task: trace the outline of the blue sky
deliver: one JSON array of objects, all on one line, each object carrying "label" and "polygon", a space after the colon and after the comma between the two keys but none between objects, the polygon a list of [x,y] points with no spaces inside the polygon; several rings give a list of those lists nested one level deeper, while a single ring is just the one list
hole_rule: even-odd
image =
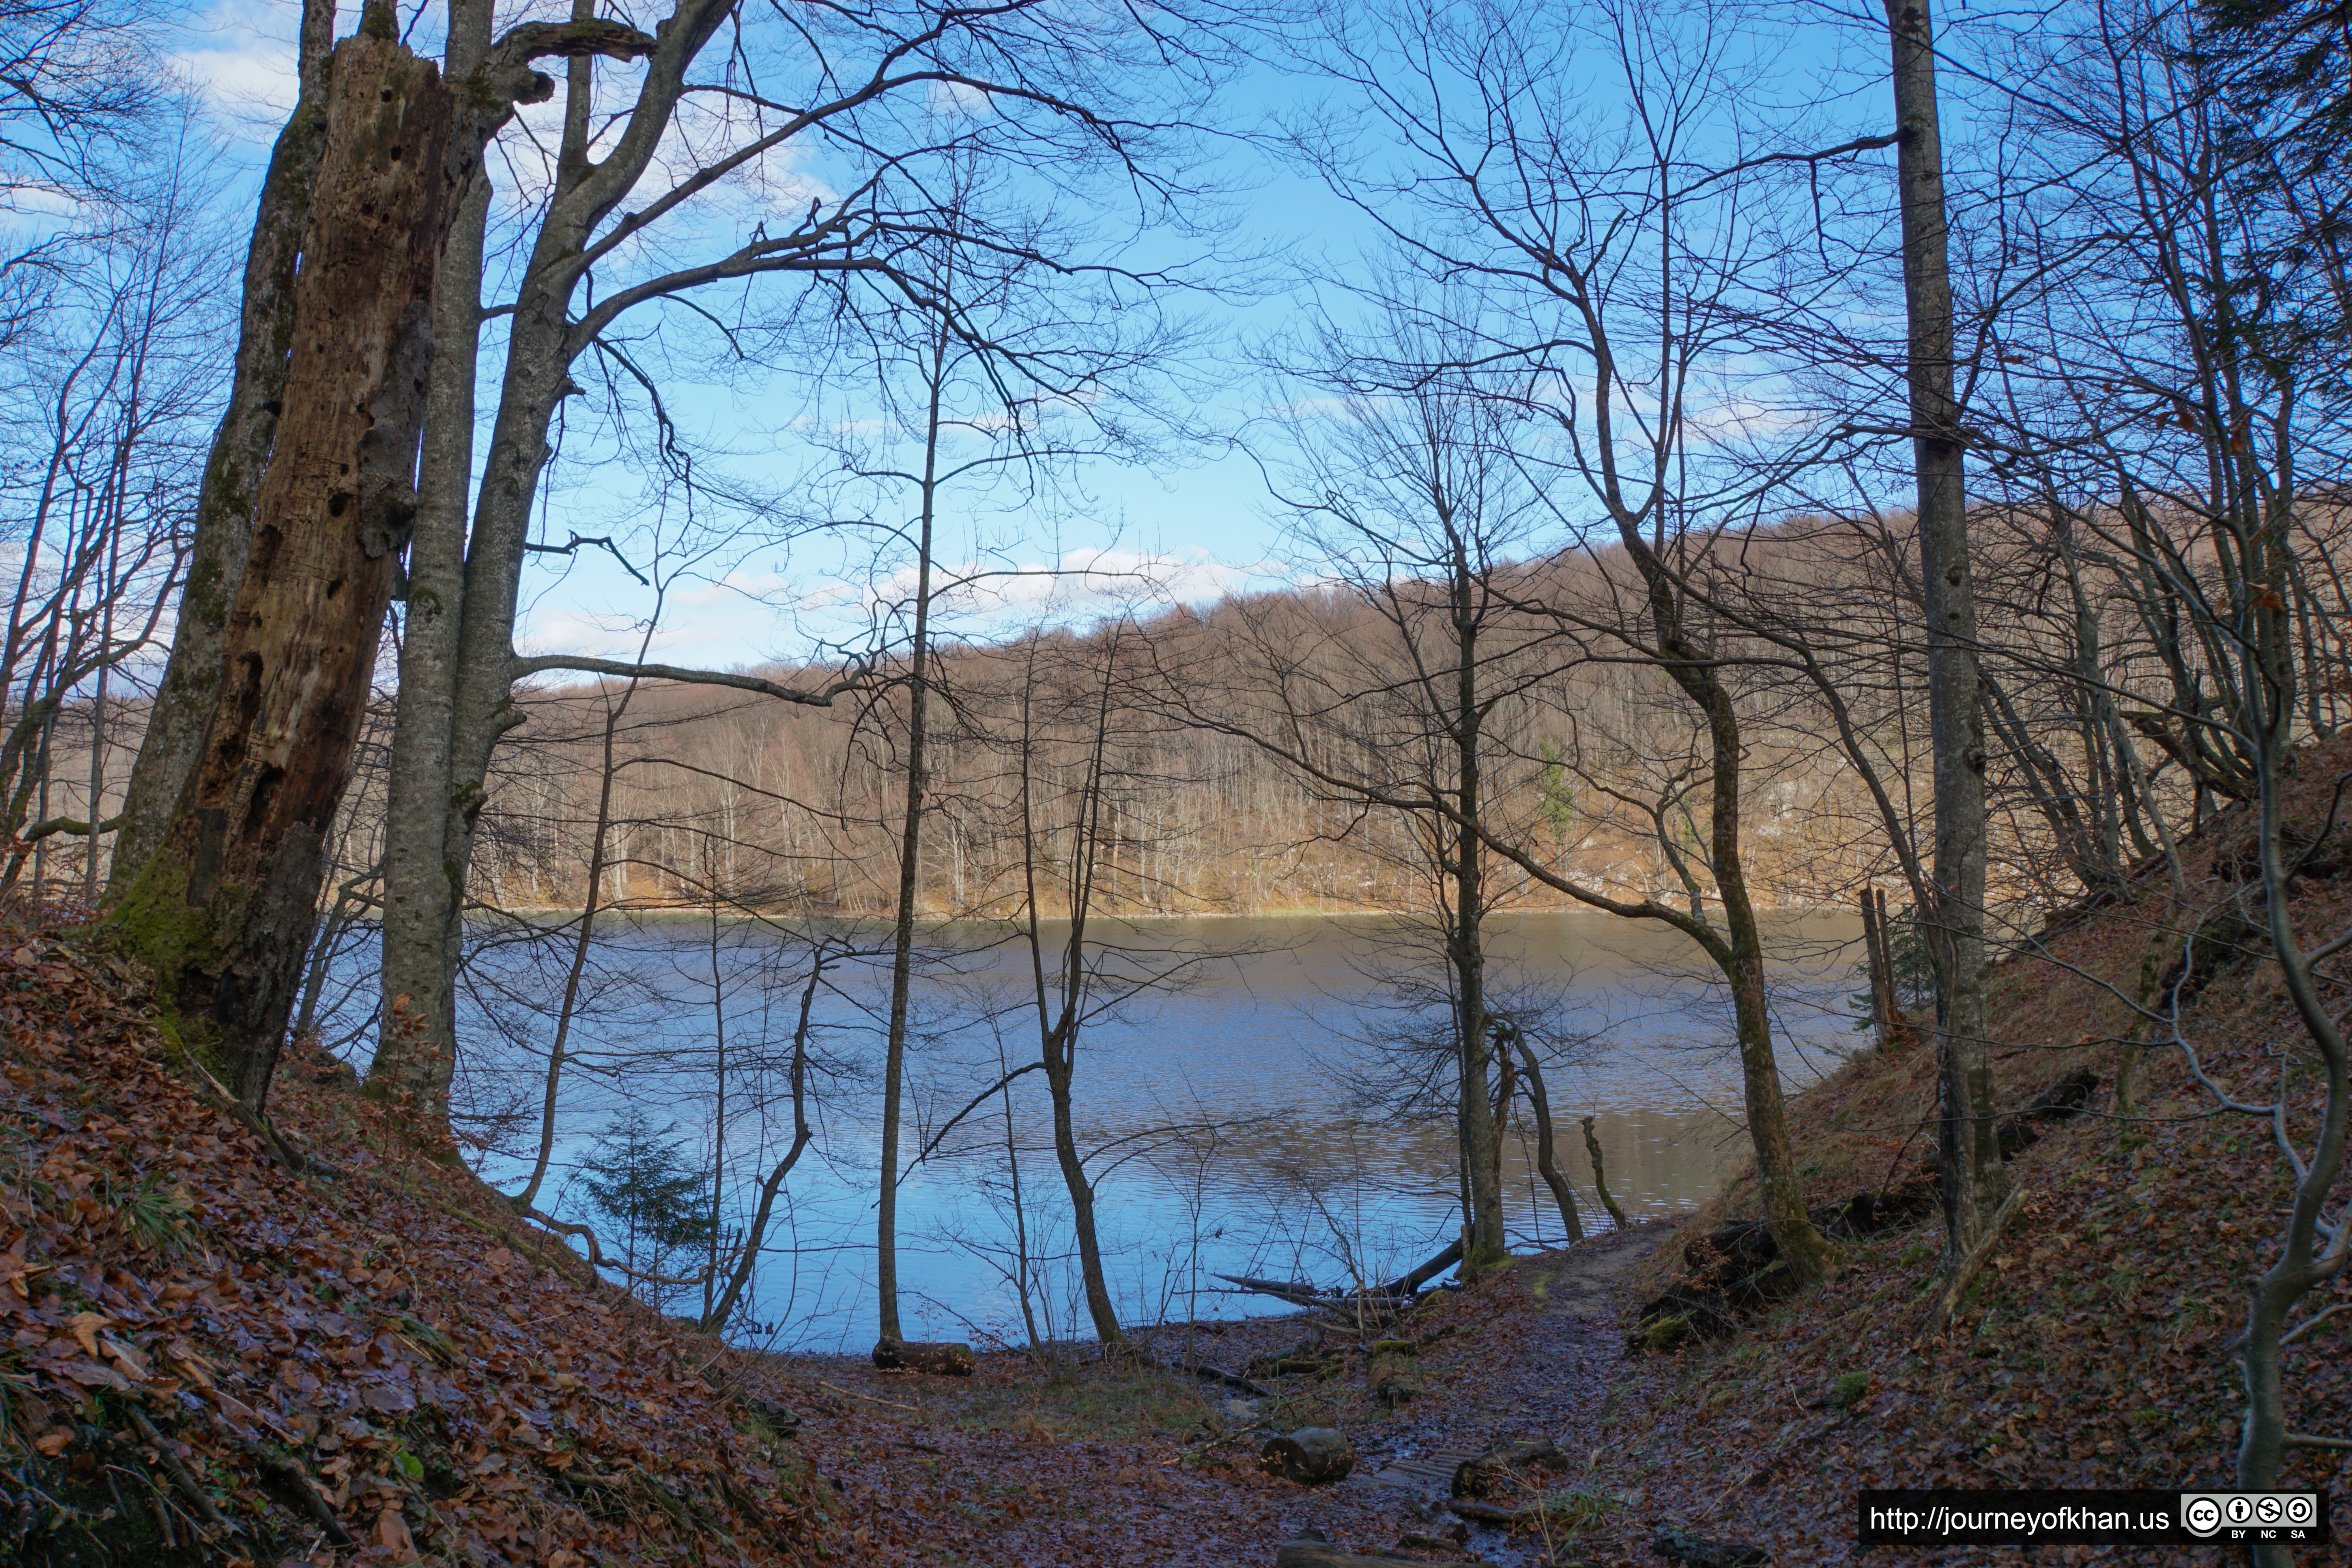
[{"label": "blue sky", "polygon": [[[1281,580],[1299,567],[1286,562],[1281,521],[1255,461],[1238,451],[1192,451],[1150,466],[1095,460],[1076,473],[1076,505],[1012,511],[949,496],[939,552],[947,563],[981,563],[993,573],[983,608],[961,618],[974,634],[1037,613],[1089,616],[1118,603],[1139,579],[1159,584],[1146,599],[1198,601]],[[617,533],[640,569],[675,571],[650,647],[657,658],[733,667],[801,656],[826,637],[851,637],[874,589],[857,545],[708,547],[681,515],[665,510],[611,464],[584,472],[559,465],[541,536]],[[1319,184],[1234,142],[1215,172],[1238,216],[1231,243],[1277,263],[1255,300],[1199,300],[1189,306],[1207,330],[1186,371],[1202,393],[1210,423],[1237,428],[1285,395],[1249,365],[1245,344],[1296,321],[1314,300],[1307,284],[1277,280],[1285,267],[1345,268],[1372,244],[1371,226]],[[193,16],[176,55],[248,161],[257,163],[291,99],[294,0],[220,0]],[[789,509],[813,468],[810,447],[793,434],[808,405],[798,387],[688,375],[670,387],[673,416],[730,476]],[[587,551],[535,560],[517,641],[527,650],[627,656],[643,642],[655,595],[606,553]],[[1790,30],[1792,89],[1812,96],[1825,87],[1853,95],[1830,111],[1856,132],[1878,129],[1885,95],[1866,51],[1838,42],[1868,36],[1815,16],[1814,26]],[[1299,105],[1319,88],[1263,65],[1241,80],[1223,108],[1233,128],[1252,128]]]}]

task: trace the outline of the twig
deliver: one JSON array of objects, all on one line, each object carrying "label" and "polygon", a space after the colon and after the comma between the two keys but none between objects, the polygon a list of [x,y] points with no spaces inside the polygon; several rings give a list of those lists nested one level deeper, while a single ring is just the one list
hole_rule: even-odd
[{"label": "twig", "polygon": [[2352,1301],[2329,1307],[2286,1333],[2280,1342],[2282,1347],[2294,1342],[2331,1318],[2342,1312],[2352,1310]]},{"label": "twig", "polygon": [[127,1406],[129,1417],[143,1441],[155,1449],[170,1477],[207,1523],[231,1533],[236,1533],[236,1527],[222,1514],[183,1462],[141,1409],[134,1405]]},{"label": "twig", "polygon": [[2352,1451],[2352,1438],[2331,1437],[2313,1435],[2288,1433],[2282,1439],[2284,1447],[2294,1447]]},{"label": "twig", "polygon": [[819,1380],[818,1386],[845,1396],[910,1412],[919,1415],[922,1413],[918,1407],[902,1403],[854,1392]]},{"label": "twig", "polygon": [[2022,1186],[2013,1188],[1970,1251],[1959,1261],[1937,1299],[1927,1321],[1927,1333],[1941,1332],[1949,1323],[1970,1283],[1988,1261],[2010,1222],[2021,1208],[2026,1192]]},{"label": "twig", "polygon": [[291,1459],[271,1452],[257,1444],[239,1440],[239,1446],[258,1466],[286,1482],[298,1493],[306,1508],[336,1545],[348,1547],[356,1544],[304,1467]]},{"label": "twig", "polygon": [[1275,1424],[1271,1417],[1263,1417],[1226,1434],[1212,1442],[1193,1450],[1189,1457],[1197,1458],[1212,1453],[1252,1433],[1271,1429]]},{"label": "twig", "polygon": [[257,1137],[268,1151],[281,1165],[298,1175],[341,1179],[341,1169],[295,1148],[262,1114],[247,1107],[215,1078],[191,1052],[185,1052],[182,1059],[196,1073],[198,1094],[215,1109],[231,1117]]}]

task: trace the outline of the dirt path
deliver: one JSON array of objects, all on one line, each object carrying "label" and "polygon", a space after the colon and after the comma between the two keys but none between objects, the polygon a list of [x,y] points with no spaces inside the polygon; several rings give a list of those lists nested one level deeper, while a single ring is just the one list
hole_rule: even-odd
[{"label": "dirt path", "polygon": [[[1457,1466],[1496,1443],[1549,1437],[1571,1458],[1569,1473],[1553,1480],[1571,1486],[1596,1455],[1601,1410],[1625,1352],[1619,1318],[1628,1278],[1672,1230],[1664,1225],[1651,1225],[1607,1234],[1574,1249],[1522,1260],[1513,1269],[1527,1299],[1497,1321],[1493,1331],[1450,1354],[1432,1358],[1433,1368],[1458,1367],[1454,1398],[1433,1401],[1373,1480],[1403,1493],[1409,1509],[1424,1520],[1444,1520],[1443,1504]],[[1471,1524],[1467,1549],[1496,1563],[1537,1563],[1550,1556],[1549,1545],[1539,1539]],[[1515,1330],[1509,1350],[1495,1342]]]},{"label": "dirt path", "polygon": [[[1576,1461],[1544,1484],[1571,1488],[1596,1447],[1600,1409],[1624,1354],[1618,1315],[1628,1275],[1668,1231],[1645,1226],[1600,1237],[1575,1250],[1524,1258],[1493,1282],[1433,1301],[1411,1321],[1416,1336],[1444,1332],[1416,1357],[1425,1394],[1398,1412],[1381,1408],[1365,1385],[1360,1354],[1338,1377],[1274,1379],[1270,1402],[1249,1400],[1152,1371],[1086,1364],[1048,1374],[1016,1354],[985,1356],[972,1380],[947,1380],[884,1373],[850,1358],[792,1358],[776,1363],[778,1397],[808,1415],[799,1447],[838,1488],[860,1544],[878,1563],[985,1564],[992,1568],[1251,1567],[1272,1563],[1276,1543],[1310,1528],[1357,1551],[1406,1551],[1413,1561],[1534,1564],[1549,1555],[1540,1538],[1473,1527],[1462,1545],[1400,1544],[1458,1532],[1443,1505],[1454,1464],[1496,1441],[1550,1437]],[[1254,1461],[1265,1431],[1336,1426],[1357,1447],[1357,1468],[1345,1481],[1312,1491],[1260,1476]],[[1301,1336],[1303,1321],[1258,1319],[1217,1329],[1161,1331],[1153,1340],[1161,1356],[1186,1354],[1231,1370]]]}]

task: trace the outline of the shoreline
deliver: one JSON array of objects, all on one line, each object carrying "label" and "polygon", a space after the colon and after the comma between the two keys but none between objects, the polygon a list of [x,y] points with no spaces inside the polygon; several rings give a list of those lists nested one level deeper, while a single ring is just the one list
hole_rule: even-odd
[{"label": "shoreline", "polygon": [[[1405,909],[1287,907],[1248,910],[1213,910],[1189,911],[1097,912],[1091,919],[1126,923],[1256,920],[1391,920],[1422,918],[1421,912]],[[737,910],[722,915],[722,921],[767,924],[788,921],[888,926],[891,917],[886,913],[805,915]],[[1569,904],[1508,908],[1488,912],[1487,920],[1538,916],[1576,916],[1624,924],[1644,923],[1637,919]],[[595,912],[632,918],[709,919],[710,904],[663,904],[602,905]],[[917,925],[928,929],[1012,925],[1017,917],[966,914],[919,917]],[[1759,904],[1757,912],[1767,915],[1853,917],[1853,911],[1841,905],[1802,904]],[[516,919],[572,921],[584,911],[578,906],[508,906],[498,912]],[[1048,915],[1042,924],[1067,924],[1067,915]]]}]

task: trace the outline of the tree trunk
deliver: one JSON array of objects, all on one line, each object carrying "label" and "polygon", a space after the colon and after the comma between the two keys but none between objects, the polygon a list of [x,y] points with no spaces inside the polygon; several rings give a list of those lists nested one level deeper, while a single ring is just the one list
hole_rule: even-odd
[{"label": "tree trunk", "polygon": [[113,926],[156,970],[185,1043],[219,1052],[244,1104],[261,1106],[297,988],[324,868],[323,847],[349,775],[400,550],[415,510],[413,482],[430,354],[429,302],[444,211],[441,167],[453,107],[436,68],[392,39],[390,8],[371,7],[361,32],[335,48],[325,139],[294,297],[292,342],[272,455],[256,499],[252,552],[227,619],[221,657],[226,676],[212,705],[199,762],[155,853],[117,905]]},{"label": "tree trunk", "polygon": [[1056,1157],[1073,1207],[1073,1226],[1079,1246],[1082,1286],[1097,1336],[1107,1346],[1122,1343],[1125,1338],[1108,1286],[1099,1247],[1094,1202],[1095,1194],[1075,1140],[1073,1111],[1071,1043],[1066,1037],[1076,1016],[1075,1010],[1065,1015],[1064,1026],[1056,1029],[1045,1047],[1046,1077],[1053,1103],[1054,1141]]},{"label": "tree trunk", "polygon": [[1820,1280],[1829,1265],[1832,1251],[1808,1216],[1786,1117],[1782,1086],[1771,1035],[1760,931],[1746,885],[1738,836],[1741,742],[1730,695],[1711,670],[1688,676],[1706,690],[1712,744],[1711,850],[1718,896],[1730,942],[1732,963],[1727,966],[1751,1145],[1755,1151],[1765,1216],[1796,1279],[1807,1285]]},{"label": "tree trunk", "polygon": [[919,878],[920,831],[924,808],[929,669],[928,623],[933,531],[948,341],[943,321],[934,341],[919,504],[917,574],[909,675],[907,772],[901,827],[890,995],[887,1028],[877,1218],[877,1288],[880,1332],[886,1342],[900,1338],[896,1240],[898,1140],[911,980],[912,945]]},{"label": "tree trunk", "polygon": [[[656,52],[656,40],[614,23],[591,19],[576,6],[570,25],[524,24],[511,30],[464,81],[465,121],[446,177],[456,197],[453,261],[467,270],[436,298],[436,318],[463,325],[463,301],[478,302],[479,238],[472,219],[484,148],[518,103],[543,101],[554,85],[526,63],[552,54],[569,60],[556,184],[510,313],[499,402],[469,521],[463,513],[473,426],[472,376],[452,372],[431,391],[435,420],[424,473],[431,503],[410,611],[421,634],[415,699],[403,704],[401,724],[440,731],[395,740],[396,821],[408,832],[436,807],[443,816],[437,845],[427,828],[386,869],[387,936],[383,980],[383,1027],[369,1078],[369,1092],[402,1094],[425,1142],[446,1131],[447,1096],[456,1061],[453,975],[459,951],[466,881],[492,755],[500,737],[525,721],[514,703],[512,632],[537,487],[551,450],[547,438],[555,408],[572,387],[568,370],[584,346],[570,310],[588,237],[644,169],[643,150],[591,162],[592,58],[637,58]],[[721,16],[706,8],[673,18],[644,91],[667,91]],[[452,58],[485,26],[470,5],[452,20]],[[473,357],[479,321],[462,331],[458,353]],[[425,595],[426,615],[417,617],[417,587]]]},{"label": "tree trunk", "polygon": [[1570,1246],[1584,1240],[1584,1233],[1570,1185],[1558,1164],[1553,1145],[1554,1128],[1548,1093],[1533,1048],[1516,1028],[1513,1033],[1527,1079],[1528,1100],[1536,1121],[1538,1173],[1554,1195]]},{"label": "tree trunk", "polygon": [[[417,511],[411,547],[385,808],[381,968],[386,1033],[415,1038],[418,1050],[389,1052],[370,1073],[371,1093],[398,1095],[431,1128],[446,1121],[447,1077],[438,1068],[455,1051],[455,977],[467,865],[449,852],[451,711],[465,598],[465,562],[481,323],[480,291],[490,184],[482,168],[485,142],[471,135],[458,139],[448,154],[451,206],[433,301],[436,359],[428,384]],[[478,72],[489,49],[492,20],[489,0],[452,0],[446,55],[446,76],[460,81]]]},{"label": "tree trunk", "polygon": [[561,995],[542,1088],[539,1143],[533,1167],[523,1189],[509,1201],[518,1213],[531,1213],[551,1167],[556,1133],[557,1110],[570,1035],[594,935],[611,830],[617,729],[637,687],[632,680],[615,703],[607,692],[596,814],[591,837],[584,890],[574,949]]},{"label": "tree trunk", "polygon": [[1488,1016],[1484,997],[1484,845],[1475,829],[1484,811],[1476,614],[1472,599],[1476,584],[1459,536],[1454,542],[1451,595],[1456,659],[1453,738],[1455,748],[1457,822],[1454,874],[1456,904],[1448,951],[1455,973],[1460,1077],[1458,1117],[1470,1211],[1462,1275],[1467,1279],[1507,1256],[1499,1175],[1500,1143],[1489,1084]]},{"label": "tree trunk", "polygon": [[1895,1042],[1895,1003],[1890,946],[1887,942],[1883,915],[1883,895],[1876,889],[1865,887],[1860,895],[1874,1044],[1881,1052],[1890,1049]]},{"label": "tree trunk", "polygon": [[1978,631],[1964,490],[1963,450],[1954,382],[1954,329],[1932,32],[1927,0],[1887,0],[1898,132],[1898,173],[1908,339],[1908,396],[1913,432],[1927,649],[1935,809],[1932,908],[1921,911],[1937,970],[1941,1158],[1948,1262],[1967,1257],[2006,1195],[2006,1181],[1996,1141],[1988,1022],[1984,911],[1986,887],[1985,746],[1977,652]]},{"label": "tree trunk", "polygon": [[193,773],[220,682],[229,612],[246,571],[257,498],[278,426],[293,336],[296,282],[326,132],[329,84],[325,66],[332,42],[333,0],[304,0],[300,36],[300,94],[277,141],[264,179],[243,277],[239,334],[227,399],[200,482],[191,552],[164,674],[149,707],[147,724],[126,792],[110,877],[109,901],[126,893],[156,852]]},{"label": "tree trunk", "polygon": [[1629,1224],[1627,1217],[1606,1186],[1603,1152],[1594,1129],[1596,1118],[1591,1115],[1581,1118],[1581,1128],[1592,1172],[1596,1194],[1616,1228],[1622,1229]]}]

